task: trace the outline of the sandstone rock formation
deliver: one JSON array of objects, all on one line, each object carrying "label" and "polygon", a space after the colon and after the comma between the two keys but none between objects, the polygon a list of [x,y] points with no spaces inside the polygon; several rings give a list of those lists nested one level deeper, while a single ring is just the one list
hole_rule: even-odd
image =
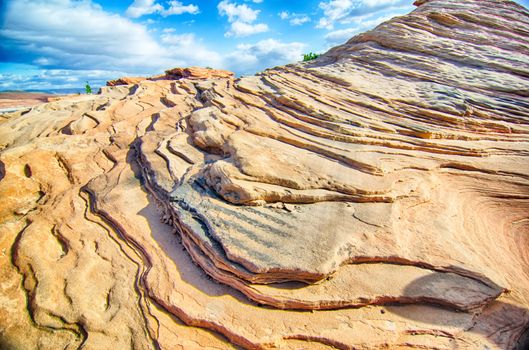
[{"label": "sandstone rock formation", "polygon": [[168,70],[163,74],[158,75],[151,77],[124,77],[108,81],[106,85],[111,86],[128,85],[137,84],[145,80],[149,80],[153,81],[160,80],[176,80],[180,79],[201,80],[223,78],[232,78],[235,73],[225,70],[196,67],[189,67],[185,68],[175,68]]},{"label": "sandstone rock formation", "polygon": [[172,70],[175,76],[104,88],[100,94],[55,101],[0,119],[0,233],[1,263],[0,345],[8,349],[125,349],[227,349],[239,347],[251,349],[523,349],[529,321],[529,11],[512,2],[495,0],[417,0],[418,8],[409,15],[395,18],[310,62],[277,67],[251,77],[234,79],[230,74],[190,78],[184,70]]},{"label": "sandstone rock formation", "polygon": [[149,79],[145,77],[122,77],[114,80],[107,81],[106,85],[109,86],[129,85],[141,83],[143,81]]}]

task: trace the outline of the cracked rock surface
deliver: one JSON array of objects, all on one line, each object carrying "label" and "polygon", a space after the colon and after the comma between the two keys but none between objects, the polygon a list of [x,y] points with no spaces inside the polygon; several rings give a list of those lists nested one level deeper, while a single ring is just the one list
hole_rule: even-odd
[{"label": "cracked rock surface", "polygon": [[418,0],[416,11],[391,20],[312,61],[273,68],[251,77],[234,78],[229,72],[196,68],[168,70],[163,77],[117,79],[97,95],[73,96],[0,116],[0,347],[4,349],[389,349],[524,349],[529,323],[529,11],[512,2],[496,0]]}]

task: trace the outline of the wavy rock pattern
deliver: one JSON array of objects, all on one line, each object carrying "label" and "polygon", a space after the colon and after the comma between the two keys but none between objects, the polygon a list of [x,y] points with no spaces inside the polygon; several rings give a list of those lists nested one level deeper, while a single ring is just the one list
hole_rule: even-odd
[{"label": "wavy rock pattern", "polygon": [[104,88],[99,95],[72,97],[3,116],[0,120],[0,245],[1,251],[0,346],[7,349],[100,349],[109,347],[143,349],[268,349],[409,349],[523,349],[529,320],[529,12],[511,1],[488,1],[417,0],[418,8],[409,15],[393,19],[310,62],[279,67],[239,80],[221,71],[172,69],[173,75]]}]

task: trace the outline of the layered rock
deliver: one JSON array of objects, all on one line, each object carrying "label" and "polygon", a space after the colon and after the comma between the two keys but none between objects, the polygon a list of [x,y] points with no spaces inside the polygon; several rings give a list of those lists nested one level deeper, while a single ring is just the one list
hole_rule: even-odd
[{"label": "layered rock", "polygon": [[105,85],[109,86],[132,85],[137,84],[145,80],[155,81],[158,80],[173,80],[184,79],[199,80],[223,78],[233,78],[234,73],[226,70],[214,69],[210,68],[192,67],[182,68],[178,67],[176,68],[170,69],[161,74],[150,77],[123,77],[113,80],[108,81]]},{"label": "layered rock", "polygon": [[107,86],[111,86],[130,85],[137,84],[143,81],[149,79],[145,77],[122,77],[117,79],[108,81],[106,83]]},{"label": "layered rock", "polygon": [[0,120],[0,170],[2,274],[1,343],[6,348],[165,348],[338,349],[426,348],[433,349],[523,348],[523,338],[529,324],[529,57],[529,12],[511,1],[417,1],[418,8],[409,15],[393,19],[310,62],[274,68],[252,77],[234,79],[230,73],[201,74],[213,70],[172,69],[165,76],[104,88],[99,95],[58,100]]}]

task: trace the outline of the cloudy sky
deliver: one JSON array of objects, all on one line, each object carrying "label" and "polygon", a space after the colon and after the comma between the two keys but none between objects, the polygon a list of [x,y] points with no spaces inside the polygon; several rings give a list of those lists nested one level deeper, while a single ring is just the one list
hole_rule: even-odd
[{"label": "cloudy sky", "polygon": [[[82,88],[87,80],[93,86],[103,85],[105,81],[125,75],[155,75],[171,67],[196,65],[233,70],[239,75],[252,74],[267,67],[299,61],[307,51],[322,52],[394,16],[413,11],[412,0],[180,0],[0,0],[0,90],[39,90],[67,88]],[[520,0],[526,7],[529,0]]]}]

